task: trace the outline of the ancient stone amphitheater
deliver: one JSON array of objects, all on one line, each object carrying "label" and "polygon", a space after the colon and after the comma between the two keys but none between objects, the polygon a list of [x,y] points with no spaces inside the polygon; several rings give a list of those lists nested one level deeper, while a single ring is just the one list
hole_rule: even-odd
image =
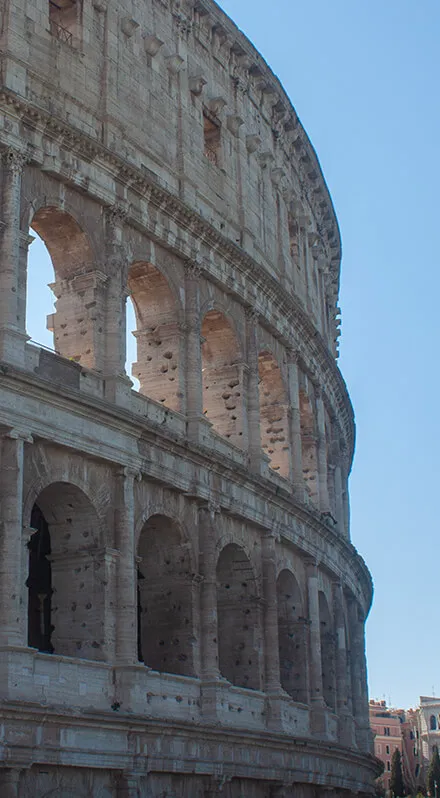
[{"label": "ancient stone amphitheater", "polygon": [[[0,798],[95,797],[207,798],[337,797],[370,794],[378,766],[370,752],[363,625],[373,596],[369,572],[350,541],[347,481],[354,447],[353,412],[337,363],[340,238],[333,207],[316,155],[281,85],[253,46],[212,0],[3,0],[1,7],[0,153],[2,158],[0,222],[0,536]],[[44,240],[54,265],[56,312],[47,319],[54,336],[54,352],[31,343],[26,328],[26,281],[30,228]],[[136,316],[138,392],[125,372],[126,300],[130,296]]]}]

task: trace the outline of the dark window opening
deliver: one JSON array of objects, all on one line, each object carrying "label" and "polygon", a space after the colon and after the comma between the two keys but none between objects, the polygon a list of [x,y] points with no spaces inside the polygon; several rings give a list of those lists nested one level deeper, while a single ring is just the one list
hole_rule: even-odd
[{"label": "dark window opening", "polygon": [[72,46],[74,38],[77,32],[77,22],[78,6],[76,0],[49,0],[49,20],[51,33],[61,41]]},{"label": "dark window opening", "polygon": [[51,636],[53,629],[51,621],[52,574],[49,557],[51,550],[49,527],[39,507],[35,503],[31,516],[31,527],[35,530],[28,543],[29,555],[29,574],[26,584],[28,588],[28,645],[43,652],[53,653],[54,649],[51,643]]},{"label": "dark window opening", "polygon": [[436,717],[433,715],[431,715],[430,720],[430,730],[436,730],[437,728],[437,724]]},{"label": "dark window opening", "polygon": [[220,123],[216,117],[204,111],[203,115],[204,135],[204,154],[210,162],[217,166],[219,165],[220,159],[221,135],[221,128]]}]

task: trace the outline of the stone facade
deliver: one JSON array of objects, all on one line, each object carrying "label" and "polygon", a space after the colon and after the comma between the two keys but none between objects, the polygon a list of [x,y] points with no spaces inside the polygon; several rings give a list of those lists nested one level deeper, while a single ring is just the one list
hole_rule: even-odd
[{"label": "stone facade", "polygon": [[[212,0],[3,0],[0,11],[1,88],[0,95],[1,201],[0,212],[0,646],[1,746],[0,793],[3,798],[56,796],[224,798],[315,797],[370,794],[378,766],[371,753],[363,628],[373,595],[370,575],[350,541],[347,484],[355,441],[352,409],[337,363],[340,240],[332,204],[314,152],[280,84],[255,49]],[[44,239],[54,264],[56,311],[47,321],[54,334],[54,353],[32,346],[26,333],[26,278],[30,227]],[[138,393],[124,371],[126,300],[130,294],[136,313]]]}]

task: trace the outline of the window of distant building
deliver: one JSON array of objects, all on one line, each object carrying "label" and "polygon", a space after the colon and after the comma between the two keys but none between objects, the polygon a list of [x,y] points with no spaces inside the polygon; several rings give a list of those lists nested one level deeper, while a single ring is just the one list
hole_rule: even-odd
[{"label": "window of distant building", "polygon": [[420,770],[420,766],[418,763],[415,768],[415,777],[418,777],[419,775]]},{"label": "window of distant building", "polygon": [[49,19],[51,32],[57,38],[67,44],[72,45],[74,42],[74,37],[77,33],[78,13],[80,4],[75,0],[49,0]]},{"label": "window of distant building", "polygon": [[221,128],[220,123],[214,115],[204,111],[203,115],[204,135],[204,154],[210,162],[217,166],[220,166],[221,133]]},{"label": "window of distant building", "polygon": [[414,734],[411,730],[409,734],[410,740],[413,740],[414,738]]},{"label": "window of distant building", "polygon": [[384,736],[390,736],[390,727],[384,727]]},{"label": "window of distant building", "polygon": [[390,752],[390,746],[388,745],[386,745],[386,754],[389,754]]},{"label": "window of distant building", "polygon": [[390,762],[391,761],[387,760],[387,771],[390,771],[391,769]]},{"label": "window of distant building", "polygon": [[435,716],[431,714],[430,719],[430,730],[437,730],[437,721]]}]

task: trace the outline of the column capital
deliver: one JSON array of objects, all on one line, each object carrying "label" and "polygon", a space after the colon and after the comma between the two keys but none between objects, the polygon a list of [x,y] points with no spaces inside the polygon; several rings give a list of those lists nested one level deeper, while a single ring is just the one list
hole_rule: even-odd
[{"label": "column capital", "polygon": [[199,512],[204,511],[210,514],[212,520],[214,520],[215,515],[221,515],[221,505],[217,502],[213,500],[207,500],[209,501],[204,501],[199,505],[198,510]]},{"label": "column capital", "polygon": [[138,469],[128,466],[120,466],[116,471],[116,476],[125,479],[130,479],[134,481],[141,482],[142,480],[142,472]]},{"label": "column capital", "polygon": [[317,557],[309,557],[304,560],[304,564],[306,568],[307,576],[317,576],[319,565],[319,561]]},{"label": "column capital", "polygon": [[6,169],[18,175],[22,173],[24,167],[29,161],[29,155],[28,151],[14,148],[15,147],[10,147],[1,153],[1,159],[3,164]]},{"label": "column capital", "polygon": [[259,311],[254,307],[252,306],[247,306],[244,311],[245,313],[245,317],[248,322],[252,324],[257,324],[259,323],[260,315]]},{"label": "column capital", "polygon": [[289,365],[294,365],[298,366],[300,362],[300,352],[298,348],[293,345],[286,347],[287,361]]},{"label": "column capital", "polygon": [[26,443],[34,444],[34,438],[30,431],[17,428],[15,428],[0,426],[0,438],[7,438],[11,440],[21,440]]},{"label": "column capital", "polygon": [[193,257],[189,258],[185,261],[184,266],[185,274],[188,279],[195,280],[199,280],[203,272],[202,260],[199,253],[195,253]]},{"label": "column capital", "polygon": [[126,221],[130,211],[130,204],[124,201],[120,201],[110,206],[104,207],[104,215],[106,223],[111,228],[123,225]]}]

